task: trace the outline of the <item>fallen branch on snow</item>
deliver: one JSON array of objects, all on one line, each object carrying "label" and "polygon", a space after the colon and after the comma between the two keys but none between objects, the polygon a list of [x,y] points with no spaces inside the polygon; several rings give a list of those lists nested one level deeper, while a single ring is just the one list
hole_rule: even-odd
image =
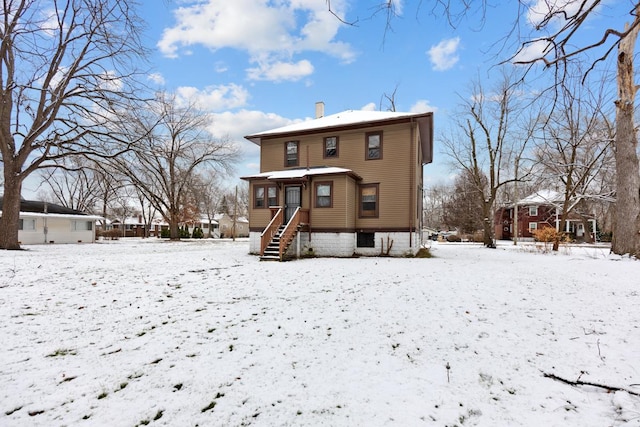
[{"label": "fallen branch on snow", "polygon": [[574,386],[590,386],[604,389],[610,392],[623,391],[636,396],[640,396],[640,392],[633,391],[628,389],[618,387],[595,383],[587,381],[583,381],[579,379],[575,381],[568,380],[551,373],[543,373],[543,377],[550,378],[563,383]]}]

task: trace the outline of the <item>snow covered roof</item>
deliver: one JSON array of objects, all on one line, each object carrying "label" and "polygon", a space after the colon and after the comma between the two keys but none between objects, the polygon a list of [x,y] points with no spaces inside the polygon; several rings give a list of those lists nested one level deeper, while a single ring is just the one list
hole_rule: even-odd
[{"label": "snow covered roof", "polygon": [[295,133],[301,133],[341,127],[359,125],[404,119],[426,118],[432,115],[432,113],[418,113],[372,111],[352,110],[348,110],[343,112],[315,119],[306,120],[289,125],[246,136],[245,138],[260,146],[262,138]]},{"label": "snow covered roof", "polygon": [[[101,221],[105,219],[100,216],[96,215],[78,214],[63,214],[53,213],[31,212],[20,212],[20,218],[42,218],[46,217],[51,218],[63,218],[79,220],[88,221]],[[0,211],[0,216],[2,216],[2,211]]]},{"label": "snow covered roof", "polygon": [[[233,216],[225,214],[226,213],[218,213],[214,215],[216,222],[218,222],[226,216],[232,221],[233,220]],[[248,223],[249,222],[247,218],[243,216],[240,216],[236,218],[236,222]]]},{"label": "snow covered roof", "polygon": [[350,169],[335,167],[313,167],[311,168],[299,168],[276,171],[265,172],[253,175],[242,177],[242,179],[260,179],[277,180],[300,179],[310,176],[318,175],[339,174],[348,174],[359,180],[362,178]]},{"label": "snow covered roof", "polygon": [[563,196],[559,192],[551,190],[540,190],[520,200],[517,204],[523,205],[527,204],[531,205],[540,204],[552,204],[563,200]]}]

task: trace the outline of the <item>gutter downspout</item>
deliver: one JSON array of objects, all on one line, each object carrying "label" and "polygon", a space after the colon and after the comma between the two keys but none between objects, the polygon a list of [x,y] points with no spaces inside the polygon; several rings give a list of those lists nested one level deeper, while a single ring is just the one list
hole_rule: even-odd
[{"label": "gutter downspout", "polygon": [[44,241],[45,245],[47,243],[48,231],[48,223],[47,219],[48,209],[48,203],[46,202],[44,202],[44,219],[43,217],[44,225],[44,229],[43,227],[44,235]]},{"label": "gutter downspout", "polygon": [[409,198],[410,202],[409,217],[409,240],[410,248],[413,248],[413,231],[415,226],[414,217],[414,195],[413,193],[415,184],[414,155],[415,123],[413,118],[411,118],[410,135],[410,180],[409,189],[410,193]]}]

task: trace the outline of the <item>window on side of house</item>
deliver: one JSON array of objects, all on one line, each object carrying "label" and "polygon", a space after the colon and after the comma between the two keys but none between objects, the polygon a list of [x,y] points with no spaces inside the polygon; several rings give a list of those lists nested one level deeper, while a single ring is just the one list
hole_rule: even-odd
[{"label": "window on side of house", "polygon": [[332,182],[319,182],[315,184],[315,207],[320,208],[332,208]]},{"label": "window on side of house", "polygon": [[365,138],[366,146],[365,148],[366,152],[366,160],[382,159],[382,131],[376,132],[370,132],[365,134]]},{"label": "window on side of house", "polygon": [[19,219],[19,230],[24,231],[35,231],[36,227],[35,226],[36,222],[35,219]]},{"label": "window on side of house", "polygon": [[359,199],[359,217],[366,217],[377,218],[379,213],[379,184],[367,184],[365,185],[361,185],[359,189],[360,196]]},{"label": "window on side of house", "polygon": [[375,248],[375,233],[371,232],[358,232],[357,235],[357,247]]},{"label": "window on side of house", "polygon": [[72,231],[89,231],[93,230],[93,224],[91,221],[87,221],[75,220],[71,222]]},{"label": "window on side of house", "polygon": [[285,167],[295,166],[299,166],[299,141],[289,141],[285,143]]},{"label": "window on side of house", "polygon": [[265,208],[265,187],[263,186],[258,186],[254,187],[254,208],[258,209],[261,208]]},{"label": "window on side of house", "polygon": [[529,232],[531,233],[537,230],[538,226],[537,228],[538,224],[535,222],[530,222],[528,226],[529,228]]},{"label": "window on side of house", "polygon": [[267,208],[271,206],[278,206],[278,201],[277,186],[273,185],[258,185],[254,187],[254,208],[258,209],[263,208]]},{"label": "window on side of house", "polygon": [[529,216],[533,217],[538,216],[538,206],[530,206],[529,209]]},{"label": "window on side of house", "polygon": [[278,200],[277,187],[275,186],[268,186],[267,189],[267,207],[276,206],[278,205]]},{"label": "window on side of house", "polygon": [[324,137],[324,153],[323,158],[337,158],[339,153],[338,146],[339,142],[337,136],[330,137]]}]

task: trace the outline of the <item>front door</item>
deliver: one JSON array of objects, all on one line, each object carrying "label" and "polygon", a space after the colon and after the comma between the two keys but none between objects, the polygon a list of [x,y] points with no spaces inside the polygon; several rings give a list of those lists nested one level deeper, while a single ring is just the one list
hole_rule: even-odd
[{"label": "front door", "polygon": [[301,186],[285,186],[285,216],[284,220],[287,224],[291,218],[294,214],[296,209],[301,205]]}]

